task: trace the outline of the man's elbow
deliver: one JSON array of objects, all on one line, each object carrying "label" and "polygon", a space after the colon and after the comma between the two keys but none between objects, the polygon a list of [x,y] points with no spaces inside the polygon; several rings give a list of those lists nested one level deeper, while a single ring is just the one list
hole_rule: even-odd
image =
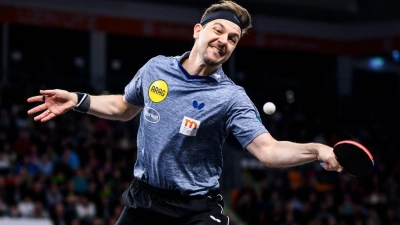
[{"label": "man's elbow", "polygon": [[268,167],[276,167],[276,166],[272,152],[272,150],[270,149],[265,149],[262,154],[258,157],[259,161]]},{"label": "man's elbow", "polygon": [[118,118],[116,119],[124,122],[131,120],[133,117],[134,119],[135,114],[132,113],[131,110],[123,110],[115,116]]},{"label": "man's elbow", "polygon": [[133,119],[134,116],[124,116],[120,117],[120,120],[124,122],[126,122],[132,119]]}]

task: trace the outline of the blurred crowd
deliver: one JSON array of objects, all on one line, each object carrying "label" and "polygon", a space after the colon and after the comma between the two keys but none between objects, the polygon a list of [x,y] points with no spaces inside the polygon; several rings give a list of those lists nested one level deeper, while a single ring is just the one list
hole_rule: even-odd
[{"label": "blurred crowd", "polygon": [[132,180],[133,165],[135,161],[137,121],[133,120],[126,123],[104,120],[74,112],[69,112],[47,123],[34,122],[33,116],[28,116],[27,112],[33,105],[26,102],[26,98],[38,94],[38,90],[32,90],[9,84],[1,88],[0,103],[0,217],[23,218],[50,218],[55,225],[106,225],[115,223],[123,207],[121,196]]},{"label": "blurred crowd", "polygon": [[[266,224],[272,225],[400,225],[400,195],[399,182],[400,168],[398,136],[399,132],[397,119],[391,117],[389,111],[377,113],[374,109],[358,112],[363,107],[354,103],[351,108],[340,108],[336,111],[323,113],[317,112],[305,112],[303,106],[287,106],[281,111],[266,119],[267,127],[278,140],[290,140],[298,142],[318,142],[332,146],[340,140],[353,140],[358,141],[367,147],[373,154],[376,168],[371,176],[357,178],[344,173],[328,172],[322,169],[318,162],[283,169],[269,168],[265,170],[253,169],[244,170],[245,181],[242,187],[232,190],[232,207],[245,224],[254,225]],[[342,109],[350,111],[343,114]]]},{"label": "blurred crowd", "polygon": [[[138,123],[137,119],[127,122],[110,121],[74,112],[69,112],[46,123],[35,122],[26,112],[34,105],[26,103],[26,98],[38,94],[39,89],[13,84],[0,86],[0,217],[24,218],[48,218],[56,225],[110,225],[115,223],[123,207],[121,195],[131,182],[136,153],[136,134]],[[229,214],[235,214],[239,220],[231,220],[231,224],[268,225],[313,225],[328,224],[383,225],[400,224],[400,203],[399,186],[400,164],[398,158],[396,136],[398,132],[371,124],[350,129],[342,129],[346,120],[340,112],[327,115],[321,114],[310,114],[301,110],[301,106],[294,104],[287,104],[270,117],[263,120],[270,132],[279,140],[283,139],[300,142],[314,141],[331,145],[342,139],[352,139],[360,141],[371,150],[375,158],[376,170],[372,176],[363,178],[354,178],[344,173],[326,172],[316,163],[283,169],[266,168],[262,169],[244,169],[242,174],[245,178],[243,185],[230,190]]]}]

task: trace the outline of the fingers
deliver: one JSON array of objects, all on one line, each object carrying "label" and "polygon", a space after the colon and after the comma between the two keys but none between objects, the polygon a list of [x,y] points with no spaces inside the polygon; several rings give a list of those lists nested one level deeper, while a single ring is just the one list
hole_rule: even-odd
[{"label": "fingers", "polygon": [[328,160],[328,164],[330,165],[333,170],[340,172],[342,169],[342,168],[338,161],[337,161],[336,157],[333,157]]},{"label": "fingers", "polygon": [[44,122],[46,122],[50,120],[55,117],[56,117],[56,114],[55,114],[49,110],[48,110],[44,112],[45,116],[39,121]]},{"label": "fingers", "polygon": [[55,95],[56,91],[55,93],[55,90],[40,90],[40,94],[50,96]]},{"label": "fingers", "polygon": [[40,93],[41,95],[36,96],[28,98],[27,101],[27,102],[31,103],[34,102],[44,102],[46,98],[46,97],[50,97],[54,95],[55,95],[56,92],[53,90],[40,90]]},{"label": "fingers", "polygon": [[[44,111],[38,115],[33,119],[37,121],[45,122],[55,117],[56,115],[48,109],[45,103],[43,103],[29,110],[28,111],[29,116],[30,115]],[[35,102],[45,102],[46,98],[48,97],[52,97],[56,94],[55,90],[40,90],[40,95],[31,97],[26,100],[30,103]]]},{"label": "fingers", "polygon": [[31,103],[34,102],[44,102],[44,95],[41,95],[37,96],[31,97],[27,99],[27,102]]},{"label": "fingers", "polygon": [[341,165],[335,160],[333,160],[335,161],[330,163],[328,162],[322,162],[320,163],[321,167],[323,167],[325,170],[330,171],[334,171],[341,172],[343,169]]},{"label": "fingers", "polygon": [[35,117],[34,118],[35,121],[38,121],[45,122],[55,117],[56,115],[52,112],[49,110],[47,110],[43,112],[39,115]]},{"label": "fingers", "polygon": [[[44,103],[42,104],[37,106],[29,110],[28,109],[28,114],[31,115],[47,109],[46,105]],[[42,96],[40,96],[36,96],[34,97],[31,98],[40,97]]]},{"label": "fingers", "polygon": [[35,121],[39,121],[40,119],[40,121],[47,116],[48,116],[48,114],[45,110],[45,112],[42,112],[42,113],[35,117],[34,118]]}]

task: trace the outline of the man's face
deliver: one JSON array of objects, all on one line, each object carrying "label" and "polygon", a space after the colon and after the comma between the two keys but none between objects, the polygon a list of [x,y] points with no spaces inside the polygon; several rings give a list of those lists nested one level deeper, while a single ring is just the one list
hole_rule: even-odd
[{"label": "man's face", "polygon": [[199,23],[195,27],[194,37],[196,40],[197,50],[202,58],[204,63],[208,66],[215,66],[220,65],[229,59],[231,54],[235,48],[240,38],[241,30],[239,26],[232,22],[227,20],[221,19],[210,21],[210,22],[202,27]]}]

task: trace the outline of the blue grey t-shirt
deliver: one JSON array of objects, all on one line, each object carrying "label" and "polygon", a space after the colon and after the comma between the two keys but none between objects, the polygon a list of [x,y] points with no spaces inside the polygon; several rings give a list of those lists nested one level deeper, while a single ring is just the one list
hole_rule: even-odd
[{"label": "blue grey t-shirt", "polygon": [[140,69],[132,80],[125,88],[124,98],[132,104],[144,107],[141,113],[140,124],[137,139],[138,150],[137,161],[134,168],[134,176],[139,179],[155,187],[170,190],[178,190],[184,195],[202,195],[219,187],[218,180],[222,171],[223,159],[222,148],[226,138],[231,131],[244,148],[255,138],[261,134],[268,132],[259,119],[259,114],[255,106],[246,94],[243,88],[234,84],[224,73],[221,67],[208,77],[189,75],[180,64],[182,58],[188,57],[189,51],[183,55],[178,57],[157,56],[151,59]]}]

